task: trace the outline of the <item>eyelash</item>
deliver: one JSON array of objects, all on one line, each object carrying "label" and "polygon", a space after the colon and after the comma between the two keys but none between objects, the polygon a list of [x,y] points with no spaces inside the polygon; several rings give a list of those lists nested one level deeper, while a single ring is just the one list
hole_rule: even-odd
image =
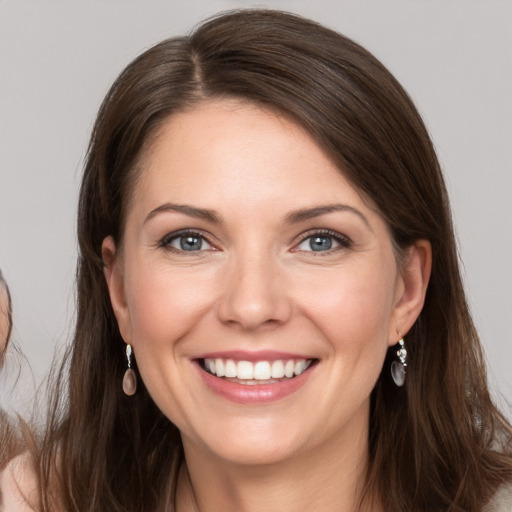
[{"label": "eyelash", "polygon": [[[317,256],[331,254],[343,250],[349,249],[352,247],[353,243],[348,237],[339,233],[338,232],[326,229],[314,229],[300,235],[298,243],[294,246],[293,252],[310,252]],[[296,248],[305,241],[315,237],[319,237],[330,238],[337,242],[340,246],[323,251],[302,251]]]},{"label": "eyelash", "polygon": [[[298,240],[291,252],[310,252],[316,255],[329,254],[345,249],[351,248],[353,244],[351,240],[346,236],[332,230],[320,229],[314,229],[300,235]],[[190,230],[184,230],[182,231],[174,232],[167,235],[160,241],[159,246],[168,251],[179,254],[183,254],[188,252],[193,253],[201,253],[209,249],[201,249],[193,251],[188,251],[170,246],[173,241],[186,236],[198,238],[205,242],[216,250],[215,246],[209,238],[203,232]],[[330,248],[324,251],[312,251],[301,250],[297,248],[305,241],[314,237],[322,238],[321,237],[333,239],[340,246],[334,248]]]},{"label": "eyelash", "polygon": [[183,231],[174,232],[167,235],[161,240],[159,245],[164,249],[170,252],[179,254],[183,254],[188,252],[193,253],[201,253],[206,250],[202,249],[195,251],[188,251],[181,249],[175,248],[170,245],[172,241],[185,237],[189,236],[190,237],[198,238],[205,242],[214,248],[213,244],[207,235],[199,231],[187,230],[181,230]]}]

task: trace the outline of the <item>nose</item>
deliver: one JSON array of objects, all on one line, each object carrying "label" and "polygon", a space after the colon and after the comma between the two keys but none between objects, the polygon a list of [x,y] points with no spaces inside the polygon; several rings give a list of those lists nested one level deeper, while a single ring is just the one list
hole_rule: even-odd
[{"label": "nose", "polygon": [[218,316],[221,322],[249,331],[253,331],[263,328],[272,328],[286,323],[290,318],[292,311],[292,303],[287,294],[284,273],[275,258],[258,255],[252,255],[247,257],[239,256],[231,265],[223,285],[223,292],[217,308]]}]

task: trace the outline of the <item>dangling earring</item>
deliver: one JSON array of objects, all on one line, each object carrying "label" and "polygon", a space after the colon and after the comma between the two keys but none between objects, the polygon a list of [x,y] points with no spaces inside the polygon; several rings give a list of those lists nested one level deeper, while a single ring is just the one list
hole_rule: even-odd
[{"label": "dangling earring", "polygon": [[137,379],[135,371],[131,368],[131,361],[132,349],[131,345],[127,344],[126,349],[127,366],[128,366],[123,378],[122,385],[123,390],[126,395],[131,396],[135,394],[137,387]]},{"label": "dangling earring", "polygon": [[396,351],[396,355],[398,359],[394,360],[391,365],[391,375],[394,382],[396,386],[401,387],[404,385],[406,372],[407,362],[406,363],[407,355],[407,349],[406,351],[404,340],[400,332],[398,332],[400,339],[397,343],[398,347]]}]

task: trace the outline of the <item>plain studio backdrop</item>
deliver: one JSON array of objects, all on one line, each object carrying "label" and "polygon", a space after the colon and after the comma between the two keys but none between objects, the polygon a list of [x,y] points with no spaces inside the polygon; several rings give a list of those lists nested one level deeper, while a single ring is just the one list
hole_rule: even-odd
[{"label": "plain studio backdrop", "polygon": [[0,265],[12,290],[15,327],[12,337],[28,361],[24,361],[11,350],[6,371],[0,381],[0,404],[26,409],[32,402],[35,388],[44,378],[58,349],[71,338],[74,316],[75,227],[77,194],[88,137],[100,102],[118,73],[144,49],[166,37],[183,34],[205,18],[225,9],[249,7],[268,7],[291,11],[314,19],[341,32],[368,48],[391,70],[412,96],[429,127],[442,164],[450,193],[468,297],[486,351],[492,388],[510,400],[512,396],[512,109],[512,3],[507,0],[373,0],[343,1],[277,0],[260,3],[245,1],[199,0],[138,1],[120,0],[87,1],[0,0]]}]

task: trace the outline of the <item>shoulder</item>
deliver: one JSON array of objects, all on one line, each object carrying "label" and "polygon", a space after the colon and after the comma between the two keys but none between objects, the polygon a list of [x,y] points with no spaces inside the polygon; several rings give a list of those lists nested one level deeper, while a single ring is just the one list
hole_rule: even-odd
[{"label": "shoulder", "polygon": [[512,483],[510,483],[500,487],[486,506],[482,512],[512,512]]},{"label": "shoulder", "polygon": [[21,454],[9,462],[0,472],[0,512],[32,512],[39,509],[39,494],[36,475],[31,458],[28,454]]}]

